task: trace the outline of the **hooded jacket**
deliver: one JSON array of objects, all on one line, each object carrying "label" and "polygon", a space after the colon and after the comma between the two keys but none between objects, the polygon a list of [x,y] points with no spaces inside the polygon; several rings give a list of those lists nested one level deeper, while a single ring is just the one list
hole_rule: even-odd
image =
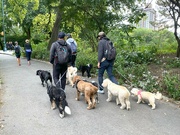
[{"label": "hooded jacket", "polygon": [[105,46],[110,39],[106,37],[102,37],[99,42],[98,45],[98,62],[101,62],[104,57],[105,59],[104,53],[105,55],[104,51],[105,53],[106,46]]},{"label": "hooded jacket", "polygon": [[77,42],[72,38],[68,38],[66,41],[70,46],[72,42],[74,42],[77,48]]}]

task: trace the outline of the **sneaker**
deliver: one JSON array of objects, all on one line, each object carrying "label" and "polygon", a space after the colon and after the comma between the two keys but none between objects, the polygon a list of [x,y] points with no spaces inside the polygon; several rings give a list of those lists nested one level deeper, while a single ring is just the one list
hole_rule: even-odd
[{"label": "sneaker", "polygon": [[104,94],[104,90],[98,90],[97,92],[101,94]]}]

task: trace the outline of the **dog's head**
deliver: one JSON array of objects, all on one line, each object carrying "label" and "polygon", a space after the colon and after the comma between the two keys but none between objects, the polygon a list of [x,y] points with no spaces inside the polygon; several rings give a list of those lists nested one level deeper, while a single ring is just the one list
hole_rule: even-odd
[{"label": "dog's head", "polygon": [[42,70],[37,70],[36,73],[36,75],[40,75],[42,72]]},{"label": "dog's head", "polygon": [[137,95],[138,95],[138,93],[139,89],[135,88],[134,87],[131,91],[132,94]]},{"label": "dog's head", "polygon": [[102,86],[105,87],[109,86],[107,85],[111,82],[108,78],[104,80],[103,81]]},{"label": "dog's head", "polygon": [[91,82],[94,86],[98,88],[98,83],[94,81],[91,81]]},{"label": "dog's head", "polygon": [[68,67],[68,72],[70,76],[76,76],[77,74],[77,68],[72,66]]},{"label": "dog's head", "polygon": [[90,69],[94,66],[92,64],[87,64],[87,65]]},{"label": "dog's head", "polygon": [[80,79],[81,81],[81,77],[77,75],[75,76],[74,76],[72,81],[73,83],[73,87]]}]

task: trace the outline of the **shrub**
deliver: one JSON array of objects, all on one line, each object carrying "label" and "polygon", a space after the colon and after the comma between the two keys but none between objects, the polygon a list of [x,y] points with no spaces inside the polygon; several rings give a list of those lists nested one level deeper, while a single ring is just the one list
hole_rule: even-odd
[{"label": "shrub", "polygon": [[163,90],[162,91],[167,94],[170,98],[174,98],[176,100],[180,100],[180,85],[179,83],[180,79],[178,75],[172,75],[168,73],[166,73],[165,75],[164,73],[162,84],[163,84],[162,86]]}]

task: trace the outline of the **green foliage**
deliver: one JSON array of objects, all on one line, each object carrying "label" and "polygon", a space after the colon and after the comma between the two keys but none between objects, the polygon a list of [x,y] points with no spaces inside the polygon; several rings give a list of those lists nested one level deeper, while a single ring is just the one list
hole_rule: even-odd
[{"label": "green foliage", "polygon": [[47,42],[43,42],[45,43],[40,43],[36,45],[34,44],[32,44],[33,51],[32,54],[32,58],[38,59],[42,60],[49,61],[49,51],[47,49]]},{"label": "green foliage", "polygon": [[163,83],[162,81],[163,86],[163,90],[161,90],[170,96],[168,97],[174,98],[176,100],[180,100],[180,86],[179,82],[180,80],[180,76],[176,75],[172,75],[168,73],[166,73],[165,75],[164,73],[163,79]]}]

